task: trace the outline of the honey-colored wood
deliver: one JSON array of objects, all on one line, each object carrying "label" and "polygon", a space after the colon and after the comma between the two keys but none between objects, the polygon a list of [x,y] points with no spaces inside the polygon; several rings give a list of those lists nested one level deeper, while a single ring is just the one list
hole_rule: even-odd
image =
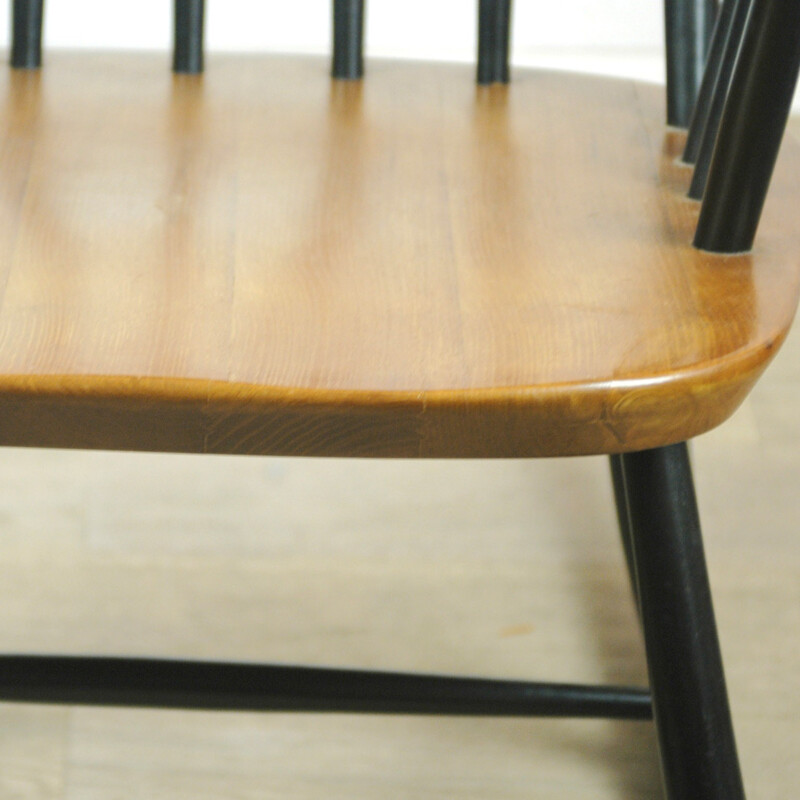
[{"label": "honey-colored wood", "polygon": [[661,92],[626,81],[519,71],[510,87],[476,88],[470,66],[374,63],[363,83],[332,83],[320,58],[213,56],[203,77],[173,77],[157,55],[54,55],[41,73],[2,71],[0,113],[0,444],[231,453],[392,456],[539,456],[628,451],[688,439],[719,424],[738,406],[786,334],[797,304],[800,254],[795,184],[800,173],[800,150],[793,140],[784,145],[754,254],[720,257],[690,247],[699,206],[684,197],[690,171],[676,163],[683,134],[664,130]]}]

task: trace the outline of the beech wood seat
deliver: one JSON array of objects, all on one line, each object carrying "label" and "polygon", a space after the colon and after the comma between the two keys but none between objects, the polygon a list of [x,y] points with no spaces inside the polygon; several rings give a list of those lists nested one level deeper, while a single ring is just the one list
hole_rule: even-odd
[{"label": "beech wood seat", "polygon": [[171,75],[159,55],[55,54],[44,71],[4,71],[0,115],[0,250],[3,292],[0,310],[0,444],[232,453],[379,456],[541,456],[632,451],[683,441],[720,423],[737,407],[786,334],[798,299],[800,232],[791,198],[800,163],[797,142],[786,141],[774,179],[753,253],[731,256],[703,253],[691,246],[699,205],[686,197],[691,170],[678,162],[686,135],[664,128],[662,90],[622,80],[518,70],[513,86],[475,87],[471,66],[375,62],[366,82],[332,82],[322,58],[213,56],[204,76]]}]

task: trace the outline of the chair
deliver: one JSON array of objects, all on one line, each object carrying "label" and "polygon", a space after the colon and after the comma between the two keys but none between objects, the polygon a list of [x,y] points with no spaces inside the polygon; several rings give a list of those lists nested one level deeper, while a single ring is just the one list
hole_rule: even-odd
[{"label": "chair", "polygon": [[376,63],[362,81],[363,1],[335,0],[332,81],[317,58],[220,57],[203,73],[203,0],[176,0],[173,78],[156,56],[54,53],[41,71],[42,1],[14,0],[14,36],[2,103],[3,302],[0,311],[0,445],[236,454],[426,458],[504,458],[609,454],[621,530],[646,643],[651,690],[308,668],[116,658],[5,655],[0,658],[0,696],[3,700],[218,709],[351,711],[488,716],[556,715],[656,719],[667,797],[719,800],[743,796],[685,441],[723,422],[744,398],[787,333],[799,296],[795,207],[800,151],[788,141],[774,169],[800,62],[800,3],[726,0],[719,13],[705,0],[666,0],[668,126],[661,121],[662,92],[626,81],[522,70],[508,83],[510,0],[480,0],[477,89],[462,66]]}]

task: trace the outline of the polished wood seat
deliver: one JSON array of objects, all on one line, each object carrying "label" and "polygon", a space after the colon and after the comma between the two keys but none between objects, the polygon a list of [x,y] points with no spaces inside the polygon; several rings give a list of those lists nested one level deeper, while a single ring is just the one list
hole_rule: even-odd
[{"label": "polished wood seat", "polygon": [[798,299],[800,232],[791,200],[800,164],[798,144],[786,141],[765,210],[754,252],[740,255],[709,254],[691,247],[700,204],[686,198],[691,173],[679,160],[685,134],[664,128],[662,92],[630,81],[518,70],[513,86],[475,87],[471,67],[376,61],[366,82],[336,82],[327,77],[327,61],[300,57],[212,57],[203,76],[171,75],[160,56],[53,54],[45,71],[4,71],[0,115],[0,251],[3,293],[0,309],[0,444],[231,453],[382,456],[541,456],[632,451],[683,441],[719,424],[736,409],[788,331]]}]

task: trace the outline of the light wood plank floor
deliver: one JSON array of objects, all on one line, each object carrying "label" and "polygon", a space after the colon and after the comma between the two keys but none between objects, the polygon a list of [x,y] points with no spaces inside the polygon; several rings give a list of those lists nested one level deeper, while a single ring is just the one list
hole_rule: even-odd
[{"label": "light wood plank floor", "polygon": [[[87,652],[286,661],[582,681],[644,682],[644,660],[618,542],[605,459],[479,463],[346,462],[5,450],[0,455],[0,639],[4,650]],[[622,800],[659,797],[658,769],[650,724],[560,721],[494,721],[224,714],[79,709],[2,705],[0,709],[0,800],[308,798],[508,798]],[[800,496],[797,489],[800,472],[800,337],[796,332],[743,408],[726,426],[696,441],[693,451],[710,568],[746,784],[752,798],[785,800],[800,783]]]}]

